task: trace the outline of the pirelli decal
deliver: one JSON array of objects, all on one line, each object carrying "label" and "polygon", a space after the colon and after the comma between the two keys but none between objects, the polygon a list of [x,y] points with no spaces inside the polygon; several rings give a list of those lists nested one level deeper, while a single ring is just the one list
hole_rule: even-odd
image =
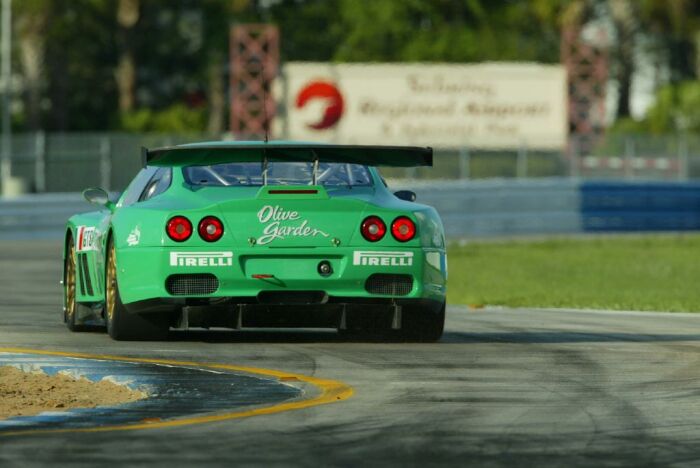
[{"label": "pirelli decal", "polygon": [[185,267],[225,267],[233,265],[233,252],[229,251],[224,251],[220,252],[170,252],[170,266]]},{"label": "pirelli decal", "polygon": [[387,251],[383,252],[373,251],[355,251],[353,254],[353,265],[364,266],[386,266],[407,267],[413,265],[414,252],[395,252]]}]

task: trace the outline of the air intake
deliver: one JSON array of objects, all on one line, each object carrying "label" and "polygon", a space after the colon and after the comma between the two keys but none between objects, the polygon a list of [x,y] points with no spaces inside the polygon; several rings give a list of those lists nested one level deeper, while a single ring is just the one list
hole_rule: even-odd
[{"label": "air intake", "polygon": [[166,281],[166,289],[169,294],[178,296],[193,295],[206,295],[214,293],[219,288],[219,282],[215,275],[211,274],[176,274],[168,277]]},{"label": "air intake", "polygon": [[376,294],[398,296],[404,296],[409,294],[413,287],[413,278],[411,275],[389,274],[373,274],[366,280],[365,289],[372,294]]}]

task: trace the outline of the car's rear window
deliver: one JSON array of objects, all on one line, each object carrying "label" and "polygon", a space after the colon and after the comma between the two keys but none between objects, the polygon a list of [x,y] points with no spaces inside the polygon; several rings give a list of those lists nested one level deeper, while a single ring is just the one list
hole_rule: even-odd
[{"label": "car's rear window", "polygon": [[[184,178],[190,185],[199,186],[256,186],[263,185],[263,172],[261,163],[228,163],[205,166],[190,166],[183,169]],[[316,184],[330,187],[372,186],[372,179],[368,168],[364,165],[340,163],[319,163],[316,176]],[[273,162],[268,164],[266,184],[271,185],[306,185],[313,183],[313,164],[304,162]]]}]

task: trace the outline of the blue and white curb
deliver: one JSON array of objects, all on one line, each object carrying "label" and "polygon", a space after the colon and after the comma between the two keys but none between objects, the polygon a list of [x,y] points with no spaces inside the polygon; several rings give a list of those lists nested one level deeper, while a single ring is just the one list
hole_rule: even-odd
[{"label": "blue and white curb", "polygon": [[0,433],[27,430],[81,429],[101,426],[135,424],[150,420],[167,420],[199,414],[215,413],[256,406],[274,404],[298,398],[303,392],[299,388],[276,380],[239,373],[200,368],[151,363],[93,359],[19,353],[0,352],[0,366],[12,366],[28,372],[41,372],[51,375],[62,373],[96,382],[107,380],[147,394],[149,398],[121,405],[44,412],[33,416],[19,416],[0,421]]}]

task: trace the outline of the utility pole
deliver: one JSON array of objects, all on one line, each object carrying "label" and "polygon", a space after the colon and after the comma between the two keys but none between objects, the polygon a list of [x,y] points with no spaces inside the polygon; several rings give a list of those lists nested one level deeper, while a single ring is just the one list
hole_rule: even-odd
[{"label": "utility pole", "polygon": [[0,71],[0,81],[2,84],[2,140],[0,166],[2,186],[2,190],[6,193],[11,176],[11,111],[11,23],[11,0],[2,0],[1,24],[0,51],[1,56]]}]

